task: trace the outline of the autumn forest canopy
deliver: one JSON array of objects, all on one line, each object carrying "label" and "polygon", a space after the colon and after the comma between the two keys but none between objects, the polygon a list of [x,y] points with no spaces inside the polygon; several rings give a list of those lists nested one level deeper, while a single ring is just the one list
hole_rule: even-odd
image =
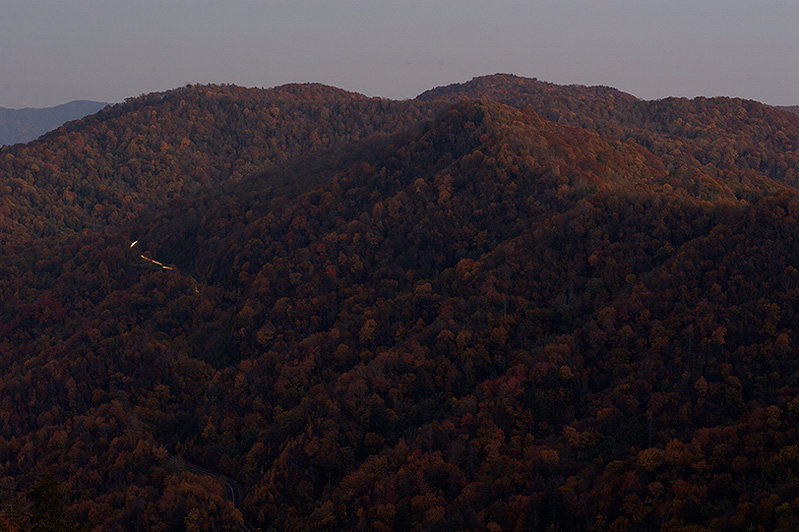
[{"label": "autumn forest canopy", "polygon": [[[608,87],[562,86],[510,75],[495,75],[433,89],[407,101],[370,98],[321,84],[296,84],[267,89],[202,84],[128,99],[27,143],[0,148],[0,530],[234,531],[243,523],[266,530],[558,531],[790,531],[799,525],[799,114],[748,100],[721,98],[642,100]],[[198,466],[235,480],[242,492],[238,508],[228,497],[226,485]]]}]

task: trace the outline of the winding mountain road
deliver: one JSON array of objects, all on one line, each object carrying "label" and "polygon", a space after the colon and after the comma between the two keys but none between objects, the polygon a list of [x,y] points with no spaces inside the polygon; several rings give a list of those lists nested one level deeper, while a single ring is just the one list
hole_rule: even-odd
[{"label": "winding mountain road", "polygon": [[[191,472],[201,475],[213,477],[224,484],[228,500],[232,501],[235,508],[241,512],[242,493],[240,487],[233,479],[214,471],[208,469],[199,465],[183,461],[184,468]],[[238,526],[242,532],[260,532],[260,529],[249,524],[245,521]]]}]

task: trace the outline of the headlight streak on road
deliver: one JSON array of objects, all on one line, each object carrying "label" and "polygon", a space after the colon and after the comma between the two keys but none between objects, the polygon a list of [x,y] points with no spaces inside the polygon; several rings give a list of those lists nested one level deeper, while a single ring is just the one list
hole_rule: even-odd
[{"label": "headlight streak on road", "polygon": [[[163,270],[175,271],[183,275],[187,276],[191,280],[193,284],[193,288],[194,292],[198,294],[200,293],[195,279],[191,275],[185,274],[179,270],[175,266],[166,265],[156,260],[152,259],[148,257],[143,254],[139,254],[139,258],[154,265]],[[132,248],[140,241],[136,240],[130,244],[129,248]]]}]

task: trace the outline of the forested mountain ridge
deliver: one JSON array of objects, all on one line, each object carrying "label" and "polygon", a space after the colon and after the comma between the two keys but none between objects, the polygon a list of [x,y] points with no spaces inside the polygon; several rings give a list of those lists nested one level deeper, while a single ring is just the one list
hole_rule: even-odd
[{"label": "forested mountain ridge", "polygon": [[[108,120],[132,121],[145,138],[165,137],[152,107],[165,99],[180,107],[179,94],[220,121],[206,132],[208,168],[220,168],[218,179],[186,187],[172,199],[122,200],[108,209],[116,218],[103,228],[100,210],[67,231],[26,232],[30,245],[0,259],[0,525],[27,522],[25,494],[41,471],[59,479],[70,519],[94,530],[234,530],[241,518],[212,479],[183,470],[178,454],[237,479],[246,491],[243,512],[261,528],[308,530],[791,530],[797,528],[799,372],[796,356],[799,289],[799,193],[791,182],[798,131],[794,118],[752,102],[724,99],[646,103],[608,88],[563,87],[507,76],[491,76],[435,92],[435,102],[386,102],[316,85],[293,85],[264,92],[232,87],[192,87],[135,99],[38,141],[29,154],[44,157],[74,131],[86,136]],[[286,130],[311,132],[258,162],[211,146],[213,137],[238,130],[232,120],[262,98],[294,113],[277,129],[244,128],[243,139],[260,134],[265,145]],[[305,144],[325,109],[355,131],[315,151]],[[102,153],[121,160],[129,143],[108,143]],[[178,165],[173,172],[153,182],[190,182]],[[153,167],[166,168],[157,151],[150,151]]]},{"label": "forested mountain ridge", "polygon": [[644,101],[608,87],[561,86],[510,75],[494,75],[474,79],[470,82],[429,90],[417,97],[424,101],[456,101],[479,98],[531,109],[551,120],[588,129],[621,140],[634,140],[662,159],[677,181],[693,180],[696,184],[696,194],[711,198],[718,194],[733,193],[746,195],[749,188],[773,190],[773,180],[793,186],[799,185],[797,166],[799,159],[799,146],[796,133],[799,129],[799,115],[754,101],[723,97],[687,99],[679,98]]},{"label": "forested mountain ridge", "polygon": [[778,109],[785,111],[791,112],[795,114],[799,114],[799,105],[794,105],[796,106],[777,106]]},{"label": "forested mountain ridge", "polygon": [[234,86],[188,86],[172,91],[142,95],[65,126],[32,143],[0,149],[0,177],[4,186],[0,193],[0,208],[4,213],[0,234],[0,243],[24,245],[28,238],[70,234],[81,229],[123,225],[145,209],[161,206],[172,199],[188,196],[303,154],[326,149],[381,132],[392,132],[433,116],[432,107],[411,101],[399,102],[373,98],[315,84],[296,84],[270,89],[246,89]]}]

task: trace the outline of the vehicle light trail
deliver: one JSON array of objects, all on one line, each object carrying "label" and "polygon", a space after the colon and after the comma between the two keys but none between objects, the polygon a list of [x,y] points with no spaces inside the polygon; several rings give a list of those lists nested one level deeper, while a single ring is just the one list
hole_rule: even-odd
[{"label": "vehicle light trail", "polygon": [[[193,286],[192,287],[195,293],[199,294],[200,292],[198,287],[197,282],[192,276],[182,272],[175,267],[176,266],[166,265],[159,261],[153,259],[143,254],[139,254],[138,256],[141,260],[145,261],[162,270],[166,270],[173,271],[177,272],[191,280]],[[132,248],[138,244],[139,240],[134,240],[129,246],[129,248]]]}]

